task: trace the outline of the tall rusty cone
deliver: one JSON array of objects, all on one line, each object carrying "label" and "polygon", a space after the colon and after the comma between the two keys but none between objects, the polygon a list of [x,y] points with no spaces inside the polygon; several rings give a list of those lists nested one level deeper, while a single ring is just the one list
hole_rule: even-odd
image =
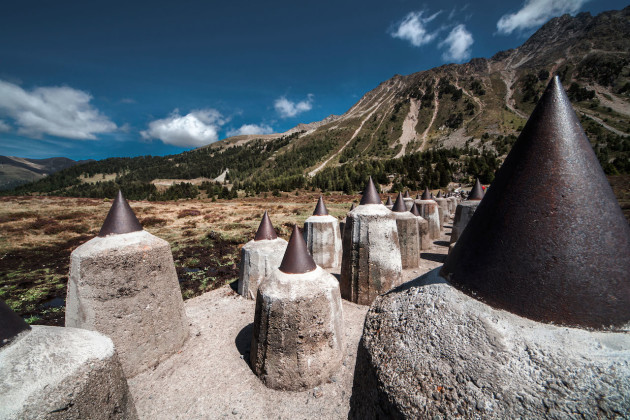
[{"label": "tall rusty cone", "polygon": [[323,196],[320,196],[317,203],[316,207],[313,213],[314,216],[325,216],[329,214],[323,200]]},{"label": "tall rusty cone", "polygon": [[388,196],[387,200],[385,205],[388,206],[393,206],[393,203],[390,196]]},{"label": "tall rusty cone", "polygon": [[411,198],[411,197],[408,190],[406,190],[404,195],[403,198]]},{"label": "tall rusty cone", "polygon": [[480,179],[476,179],[476,181],[467,199],[470,200],[481,200],[484,196],[484,194],[483,189],[479,180]]},{"label": "tall rusty cone", "polygon": [[443,191],[439,190],[437,195],[436,198],[444,198],[444,195],[443,197],[442,192]]},{"label": "tall rusty cone", "polygon": [[143,230],[142,226],[120,190],[119,191],[113,203],[98,235],[100,237],[104,237],[113,234],[121,234],[134,232]]},{"label": "tall rusty cone", "polygon": [[588,140],[574,112],[557,75],[550,82],[525,127],[472,218],[453,249],[441,271],[442,275],[458,288],[493,306],[537,321],[596,329],[619,329],[630,321],[630,229]]},{"label": "tall rusty cone", "polygon": [[374,204],[382,204],[380,197],[378,193],[371,177],[370,176],[365,189],[363,193],[362,198],[359,205]]},{"label": "tall rusty cone", "polygon": [[10,343],[16,336],[25,331],[30,330],[30,326],[25,322],[23,318],[18,315],[2,300],[0,300],[0,348]]},{"label": "tall rusty cone", "polygon": [[284,255],[282,262],[279,267],[280,271],[289,274],[300,274],[312,271],[317,268],[312,256],[308,253],[307,246],[301,233],[297,225],[294,225],[293,230]]},{"label": "tall rusty cone", "polygon": [[272,240],[277,239],[277,235],[275,231],[268,215],[268,211],[265,211],[255,236],[254,241],[267,240]]},{"label": "tall rusty cone", "polygon": [[431,200],[432,198],[431,193],[427,187],[423,193],[421,197],[421,200]]},{"label": "tall rusty cone", "polygon": [[406,205],[405,205],[402,193],[399,192],[397,199],[395,203],[392,208],[392,211],[397,212],[406,212],[407,210]]}]

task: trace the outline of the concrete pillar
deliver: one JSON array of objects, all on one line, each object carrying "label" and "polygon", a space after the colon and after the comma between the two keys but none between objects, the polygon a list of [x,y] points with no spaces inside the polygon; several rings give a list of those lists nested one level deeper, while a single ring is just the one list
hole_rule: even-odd
[{"label": "concrete pillar", "polygon": [[396,222],[391,212],[381,203],[371,178],[362,197],[360,205],[348,214],[343,241],[343,253],[340,282],[341,294],[343,298],[359,304],[366,305],[370,304],[376,296],[389,290],[402,282],[402,266]]},{"label": "concrete pillar", "polygon": [[393,204],[392,200],[390,196],[388,196],[385,205],[390,211],[392,209],[394,202]]},{"label": "concrete pillar", "polygon": [[[119,360],[111,339],[97,332],[80,329],[43,326],[34,326],[23,330],[9,341],[2,337],[4,343],[0,348],[0,419],[137,419],[137,413]],[[5,313],[8,307],[0,301],[3,323],[7,322]],[[0,329],[4,331],[5,324]]]},{"label": "concrete pillar", "polygon": [[120,233],[134,224],[129,221],[137,220],[120,192],[98,236],[77,248],[71,253],[70,272],[66,304],[66,326],[98,331],[113,339],[126,377],[132,377],[147,368],[154,366],[180,349],[188,336],[188,321],[185,314],[183,301],[169,243],[142,230]]},{"label": "concrete pillar", "polygon": [[304,237],[308,250],[311,254],[316,264],[327,269],[338,267],[341,263],[342,251],[341,235],[338,220],[334,217],[329,215],[321,195],[313,215],[306,220],[304,226]]},{"label": "concrete pillar", "polygon": [[463,201],[457,205],[451,233],[450,242],[451,244],[457,241],[463,231],[475,212],[481,201],[479,200],[466,200],[468,201]]},{"label": "concrete pillar", "polygon": [[400,249],[402,269],[415,268],[419,267],[420,257],[421,238],[420,236],[418,218],[407,210],[402,194],[400,192],[392,210],[397,226]]},{"label": "concrete pillar", "polygon": [[287,241],[278,237],[272,225],[267,212],[265,211],[255,237],[241,248],[239,267],[238,293],[242,296],[249,299],[256,299],[257,290],[260,283],[280,265],[287,245]]},{"label": "concrete pillar", "polygon": [[440,232],[441,226],[439,212],[439,206],[435,201],[430,199],[426,200],[421,199],[415,201],[415,202],[419,209],[421,216],[428,222],[429,232],[430,237],[434,240],[440,238]]},{"label": "concrete pillar", "polygon": [[432,242],[429,231],[429,226],[428,221],[423,218],[420,214],[417,206],[414,201],[410,213],[416,217],[418,224],[420,243],[420,250],[428,250],[431,246]]},{"label": "concrete pillar", "polygon": [[451,215],[448,209],[448,203],[446,198],[438,197],[437,196],[434,200],[438,205],[438,209],[440,216],[440,225],[442,229],[444,224],[448,221],[451,216]]},{"label": "concrete pillar", "polygon": [[280,267],[260,284],[257,295],[251,354],[252,369],[267,386],[274,389],[296,391],[313,388],[329,380],[331,376],[338,372],[342,364],[344,335],[343,324],[343,316],[339,284],[335,277],[316,265],[306,249],[306,245],[296,225]]},{"label": "concrete pillar", "polygon": [[408,190],[407,190],[404,195],[403,198],[406,209],[408,211],[410,210],[412,205],[413,205],[414,200],[410,195]]},{"label": "concrete pillar", "polygon": [[447,198],[448,206],[450,215],[454,215],[455,213],[458,202],[457,198],[453,196]]}]

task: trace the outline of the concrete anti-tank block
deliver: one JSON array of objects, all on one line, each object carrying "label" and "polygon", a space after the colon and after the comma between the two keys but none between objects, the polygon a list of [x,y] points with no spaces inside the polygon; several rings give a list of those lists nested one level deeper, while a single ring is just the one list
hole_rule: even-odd
[{"label": "concrete anti-tank block", "polygon": [[415,201],[422,217],[428,222],[429,226],[429,234],[432,239],[438,239],[440,236],[440,230],[442,225],[439,213],[439,207],[437,203],[433,200],[423,200],[419,199]]},{"label": "concrete anti-tank block", "polygon": [[341,264],[342,250],[341,234],[338,220],[334,217],[330,215],[320,216],[314,215],[305,220],[303,232],[308,251],[312,256],[316,264],[324,268],[333,268],[337,267]]},{"label": "concrete anti-tank block", "polygon": [[0,419],[137,419],[136,410],[120,363],[111,339],[97,332],[80,329],[43,326],[33,326],[31,331],[0,350]]},{"label": "concrete anti-tank block", "polygon": [[457,205],[450,239],[450,243],[456,242],[472,217],[475,211],[480,204],[481,200],[473,200],[469,201],[463,201]]},{"label": "concrete anti-tank block", "polygon": [[262,280],[271,274],[274,270],[278,268],[281,262],[287,246],[287,241],[281,238],[269,240],[251,240],[241,248],[241,257],[239,265],[238,293],[244,297],[250,299],[256,299],[257,290]]},{"label": "concrete anti-tank block", "polygon": [[466,418],[508,419],[517,418],[623,418],[630,411],[630,325],[622,332],[599,332],[540,323],[489,306],[459,291],[438,275],[439,268],[410,283],[408,288],[379,297],[368,312],[356,364],[350,418],[362,419],[383,418],[431,418],[449,415]]},{"label": "concrete anti-tank block", "polygon": [[417,216],[418,227],[419,231],[420,243],[420,250],[427,250],[431,247],[432,241],[429,231],[429,222],[420,216]]},{"label": "concrete anti-tank block", "polygon": [[451,213],[448,208],[448,202],[446,198],[435,198],[434,200],[438,205],[438,210],[440,214],[440,226],[443,227],[443,224],[446,223],[451,216]]},{"label": "concrete anti-tank block", "polygon": [[402,267],[403,269],[412,268],[418,268],[420,261],[421,239],[418,218],[409,212],[392,212],[396,220],[400,250]]},{"label": "concrete anti-tank block", "polygon": [[348,214],[344,234],[342,263],[340,281],[341,294],[344,299],[363,305],[370,305],[376,296],[402,283],[402,265],[396,221],[391,211],[383,205],[375,204],[360,205]]},{"label": "concrete anti-tank block", "polygon": [[182,297],[169,243],[144,231],[135,232],[94,238],[76,249],[71,253],[70,270],[66,307],[66,326],[98,331],[110,337],[114,342],[126,376],[131,377],[149,367],[154,366],[180,349],[187,338],[189,330]]},{"label": "concrete anti-tank block", "polygon": [[254,371],[267,386],[274,389],[298,391],[312,388],[326,381],[340,369],[343,356],[343,315],[338,280],[318,266],[314,271],[298,274],[288,274],[276,269],[259,287],[256,303],[253,337],[251,348],[251,364]]}]

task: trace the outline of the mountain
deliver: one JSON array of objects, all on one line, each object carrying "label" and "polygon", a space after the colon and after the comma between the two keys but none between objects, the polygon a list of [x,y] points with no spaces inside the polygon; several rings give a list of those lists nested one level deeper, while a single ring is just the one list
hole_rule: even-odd
[{"label": "mountain", "polygon": [[[464,64],[450,64],[405,76],[396,75],[367,93],[344,114],[309,124],[302,124],[284,133],[256,136],[233,137],[190,152],[164,157],[114,158],[66,169],[50,177],[17,189],[13,193],[43,193],[100,197],[113,196],[120,185],[130,198],[165,199],[198,195],[226,197],[233,193],[213,180],[228,169],[225,182],[246,193],[303,188],[330,190],[357,191],[362,188],[368,174],[381,184],[393,189],[447,186],[451,182],[466,182],[479,175],[485,183],[493,181],[494,173],[514,142],[550,78],[558,73],[607,174],[630,174],[630,6],[622,10],[605,12],[595,16],[585,13],[554,18],[543,26],[518,48],[500,52],[489,58],[475,58]],[[175,185],[167,191],[152,184],[155,179],[195,180],[195,185]]]},{"label": "mountain", "polygon": [[35,181],[60,170],[76,165],[95,161],[89,160],[75,161],[71,159],[63,157],[56,157],[44,159],[32,159],[9,156],[0,156],[0,190],[7,190],[23,184]]}]

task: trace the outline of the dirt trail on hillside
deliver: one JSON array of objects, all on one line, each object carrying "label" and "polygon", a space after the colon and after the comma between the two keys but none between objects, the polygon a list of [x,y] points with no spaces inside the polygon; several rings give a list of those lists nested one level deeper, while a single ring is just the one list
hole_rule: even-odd
[{"label": "dirt trail on hillside", "polygon": [[309,176],[312,177],[314,176],[326,166],[332,159],[340,154],[356,137],[363,127],[363,126],[372,116],[380,107],[383,103],[388,101],[390,98],[390,94],[393,98],[395,91],[393,87],[388,89],[388,92],[383,96],[387,96],[383,100],[379,101],[367,110],[372,109],[368,114],[361,122],[359,126],[355,131],[351,137],[337,152],[332,154],[332,155],[316,168],[309,172]]},{"label": "dirt trail on hillside", "polygon": [[[342,367],[330,382],[310,390],[301,392],[290,392],[278,391],[267,388],[252,371],[248,363],[254,316],[255,302],[243,298],[232,290],[229,285],[185,302],[191,335],[183,349],[155,368],[144,372],[128,381],[140,419],[204,419],[213,418],[258,419],[346,419],[349,411],[357,349],[368,307],[343,301],[345,336],[345,354]],[[444,234],[429,250],[422,252],[421,268],[403,271],[404,280],[409,281],[443,264],[448,248],[448,234]],[[450,233],[450,222],[445,232]]]},{"label": "dirt trail on hillside", "polygon": [[418,150],[419,151],[423,151],[426,143],[428,133],[431,128],[436,120],[439,107],[439,103],[438,94],[436,91],[440,81],[440,78],[437,78],[433,88],[434,94],[434,109],[431,120],[430,120],[429,124],[425,130],[422,135],[422,142]]}]

